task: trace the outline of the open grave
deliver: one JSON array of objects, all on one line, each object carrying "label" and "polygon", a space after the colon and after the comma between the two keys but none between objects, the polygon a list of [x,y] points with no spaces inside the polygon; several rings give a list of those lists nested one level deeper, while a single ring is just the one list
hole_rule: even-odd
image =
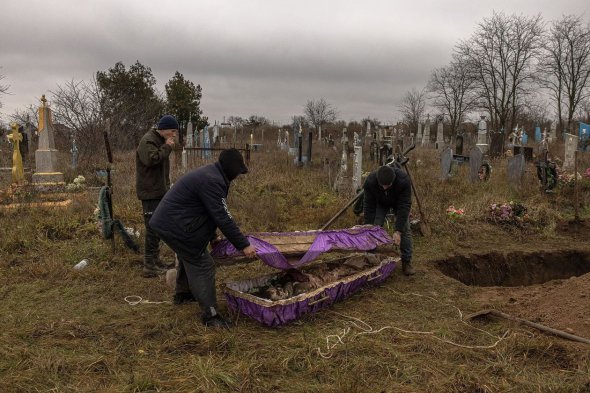
[{"label": "open grave", "polygon": [[563,279],[580,276],[590,272],[590,253],[572,250],[560,250],[562,251],[523,253],[525,252],[497,253],[462,255],[443,260],[436,261],[435,265],[442,273],[467,285],[474,286],[491,286],[514,287],[541,284],[552,280]]}]

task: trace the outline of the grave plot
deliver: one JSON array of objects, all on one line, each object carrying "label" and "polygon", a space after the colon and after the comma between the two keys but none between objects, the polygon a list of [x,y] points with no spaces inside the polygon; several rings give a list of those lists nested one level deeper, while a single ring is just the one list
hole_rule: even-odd
[{"label": "grave plot", "polygon": [[444,274],[469,286],[482,286],[487,287],[491,286],[514,287],[541,284],[553,280],[566,279],[583,275],[590,272],[590,253],[574,251],[556,251],[552,252],[524,253],[516,252],[506,254],[494,253],[480,255],[458,256],[445,260],[434,262],[438,269]]}]

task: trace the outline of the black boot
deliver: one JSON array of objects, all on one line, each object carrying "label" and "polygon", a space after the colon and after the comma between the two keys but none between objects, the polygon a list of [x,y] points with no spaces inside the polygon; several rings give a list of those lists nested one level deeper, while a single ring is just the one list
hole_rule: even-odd
[{"label": "black boot", "polygon": [[194,302],[196,302],[196,300],[190,292],[182,292],[180,293],[176,293],[173,298],[173,303],[176,305],[180,305],[189,303]]},{"label": "black boot", "polygon": [[214,307],[210,307],[209,310],[202,314],[202,321],[205,326],[214,328],[223,329],[230,329],[234,325],[229,321],[227,321],[219,315]]},{"label": "black boot", "polygon": [[416,273],[411,261],[402,261],[402,270],[405,276],[411,276],[415,274]]}]

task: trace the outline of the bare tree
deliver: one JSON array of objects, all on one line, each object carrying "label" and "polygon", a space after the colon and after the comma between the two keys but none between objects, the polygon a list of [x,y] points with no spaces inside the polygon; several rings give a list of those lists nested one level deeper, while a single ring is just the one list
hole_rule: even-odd
[{"label": "bare tree", "polygon": [[426,92],[425,88],[419,91],[415,88],[411,90],[407,91],[402,99],[399,110],[403,116],[403,121],[410,127],[411,131],[416,129],[424,114],[425,108]]},{"label": "bare tree", "polygon": [[479,95],[483,100],[483,108],[490,114],[491,128],[496,130],[505,129],[513,124],[517,115],[517,109],[528,93],[533,83],[535,75],[535,64],[541,48],[542,40],[543,23],[540,15],[529,17],[513,15],[507,16],[502,13],[494,13],[491,18],[485,18],[478,26],[474,34],[468,40],[460,42],[456,47],[458,58],[465,63],[475,80],[475,86]]},{"label": "bare tree", "polygon": [[[0,96],[4,94],[8,94],[8,91],[10,86],[5,84],[1,84],[0,82]],[[0,74],[0,81],[2,81],[5,77],[3,74]],[[2,101],[0,101],[0,108],[2,108]],[[0,68],[1,70],[1,66]]]},{"label": "bare tree", "polygon": [[69,137],[76,139],[79,155],[81,159],[92,155],[102,143],[103,133],[105,126],[103,123],[103,114],[101,104],[100,90],[94,78],[91,82],[79,81],[72,80],[57,86],[56,90],[51,92],[53,96],[52,98],[53,110],[55,121],[64,125],[73,132]]},{"label": "bare tree", "polygon": [[18,109],[8,117],[13,121],[21,125],[32,124],[36,130],[38,126],[38,110],[32,105],[30,105],[24,109]]},{"label": "bare tree", "polygon": [[563,111],[565,108],[565,125],[571,132],[572,121],[581,102],[590,97],[590,91],[588,87],[590,83],[590,26],[583,24],[581,16],[567,15],[561,19],[553,22],[548,35],[545,53],[546,59],[541,68],[543,72],[541,78],[543,86],[549,90],[554,101],[560,126],[563,126]]},{"label": "bare tree", "polygon": [[332,105],[327,102],[325,98],[321,98],[316,101],[312,100],[307,101],[304,107],[304,114],[310,124],[317,128],[318,132],[318,140],[321,140],[321,128],[324,124],[331,123],[335,121],[337,117],[337,111]]},{"label": "bare tree", "polygon": [[433,95],[433,106],[449,117],[451,128],[451,133],[454,135],[459,126],[464,120],[466,114],[475,109],[478,104],[477,96],[474,91],[475,80],[465,64],[459,61],[454,61],[446,67],[438,68],[433,71],[427,88]]}]

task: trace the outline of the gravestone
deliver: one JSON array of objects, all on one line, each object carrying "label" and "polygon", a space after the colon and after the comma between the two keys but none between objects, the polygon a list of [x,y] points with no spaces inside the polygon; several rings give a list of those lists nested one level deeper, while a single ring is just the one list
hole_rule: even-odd
[{"label": "gravestone", "polygon": [[[208,149],[212,148],[211,147],[210,136],[208,128],[208,126],[205,126],[203,130],[203,148]],[[204,153],[204,158],[208,160],[209,159],[211,158],[211,151],[209,150],[205,150]]]},{"label": "gravestone", "polygon": [[54,134],[51,111],[47,105],[47,101],[44,94],[41,100],[42,104],[39,110],[39,133],[38,148],[35,153],[36,171],[32,177],[33,183],[38,186],[55,185],[59,185],[64,184],[64,177],[63,173],[57,171],[57,160],[58,151],[55,147]]},{"label": "gravestone", "polygon": [[72,169],[76,169],[77,168],[78,156],[78,149],[77,147],[75,138],[73,138],[72,141],[72,146],[70,152],[72,155],[71,167]]},{"label": "gravestone", "polygon": [[362,146],[354,146],[354,154],[353,169],[352,186],[352,190],[355,194],[361,186],[362,172]]},{"label": "gravestone", "polygon": [[418,142],[421,142],[422,140],[422,126],[421,122],[418,122],[418,126],[416,135],[416,139],[414,139]]},{"label": "gravestone", "polygon": [[193,126],[191,121],[189,121],[187,125],[186,147],[191,148],[193,148],[194,141],[193,140]]},{"label": "gravestone", "polygon": [[449,178],[450,177],[451,167],[453,160],[453,152],[451,148],[450,147],[446,147],[441,153],[440,159],[441,163],[441,180],[445,180]]},{"label": "gravestone", "polygon": [[524,176],[525,168],[525,158],[523,154],[517,154],[512,157],[508,158],[507,170],[507,174],[508,180],[510,186],[515,189],[519,189],[522,185],[522,180]]},{"label": "gravestone", "polygon": [[476,146],[479,147],[479,148],[482,153],[486,153],[488,151],[487,134],[487,124],[485,118],[485,116],[480,116],[481,120],[478,124],[478,131],[477,135],[478,137]]},{"label": "gravestone", "polygon": [[490,141],[489,152],[489,156],[493,158],[499,157],[503,154],[504,134],[499,132],[495,132],[490,134],[491,136]]},{"label": "gravestone", "polygon": [[428,115],[426,122],[425,123],[423,134],[422,143],[421,143],[423,147],[430,147],[430,120]]},{"label": "gravestone", "polygon": [[532,162],[533,160],[533,149],[532,147],[520,146],[514,146],[513,148],[514,150],[512,155],[523,154],[526,162]]},{"label": "gravestone", "polygon": [[458,135],[456,138],[455,143],[455,151],[457,155],[463,155],[463,152],[464,138],[462,135]]},{"label": "gravestone", "polygon": [[469,160],[470,166],[470,181],[475,182],[479,181],[479,171],[482,165],[483,161],[483,153],[477,145],[470,150],[470,156]]},{"label": "gravestone", "polygon": [[563,166],[565,170],[574,170],[575,152],[578,146],[578,136],[567,133],[565,135],[565,156]]},{"label": "gravestone", "polygon": [[538,126],[536,126],[535,129],[535,134],[534,132],[535,138],[535,142],[540,142],[542,139],[542,135],[541,128]]},{"label": "gravestone", "polygon": [[549,142],[552,142],[557,140],[556,127],[557,129],[557,123],[556,121],[552,121],[551,123],[550,130],[549,138]]},{"label": "gravestone", "polygon": [[20,145],[23,141],[22,135],[18,130],[19,127],[17,123],[11,123],[12,133],[8,137],[9,141],[13,144],[12,169],[12,182],[15,184],[21,184],[24,180],[24,171],[22,157],[20,151]]},{"label": "gravestone", "polygon": [[444,140],[444,127],[443,123],[442,116],[438,119],[437,129],[436,140],[436,149],[440,151],[441,150],[443,149],[445,145]]}]

